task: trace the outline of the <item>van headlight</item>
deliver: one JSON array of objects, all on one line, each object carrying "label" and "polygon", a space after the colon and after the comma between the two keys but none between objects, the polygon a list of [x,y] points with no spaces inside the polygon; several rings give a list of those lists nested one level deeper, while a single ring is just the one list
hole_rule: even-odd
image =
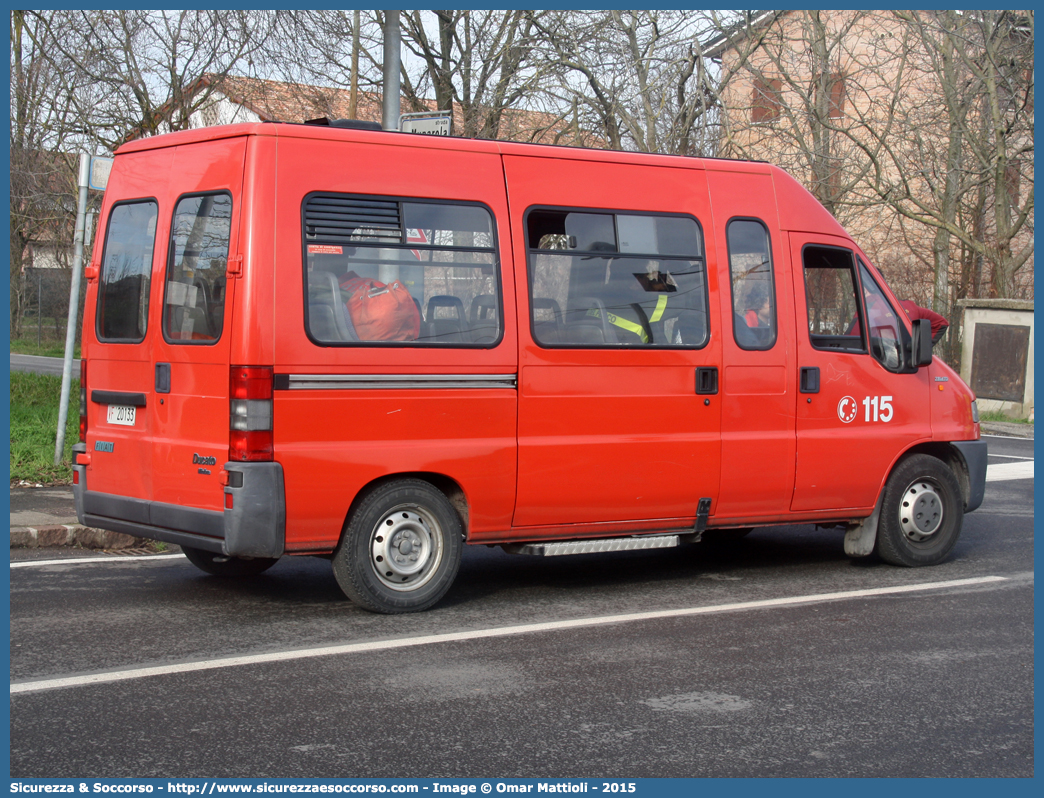
[{"label": "van headlight", "polygon": [[979,423],[979,414],[976,400],[971,401],[971,410],[973,422],[977,424]]}]

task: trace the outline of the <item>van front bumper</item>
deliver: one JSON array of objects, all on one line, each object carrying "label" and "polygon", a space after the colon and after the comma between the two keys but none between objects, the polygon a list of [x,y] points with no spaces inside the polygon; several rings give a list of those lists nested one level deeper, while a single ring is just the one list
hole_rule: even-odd
[{"label": "van front bumper", "polygon": [[236,463],[225,464],[230,477],[225,493],[225,510],[215,511],[150,501],[88,490],[86,466],[74,465],[78,478],[73,487],[78,519],[84,526],[110,530],[134,536],[217,553],[227,556],[277,558],[285,552],[285,502],[282,467],[277,463]]},{"label": "van front bumper", "polygon": [[963,460],[968,473],[968,494],[965,508],[965,512],[971,512],[978,508],[982,503],[985,491],[987,464],[987,443],[981,440],[952,442],[951,444],[958,452]]}]

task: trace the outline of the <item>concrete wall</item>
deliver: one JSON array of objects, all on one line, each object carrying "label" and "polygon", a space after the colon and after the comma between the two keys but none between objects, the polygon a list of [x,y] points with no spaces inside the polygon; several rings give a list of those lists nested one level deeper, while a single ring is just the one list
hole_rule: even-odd
[{"label": "concrete wall", "polygon": [[[1034,401],[1034,315],[1032,302],[1019,300],[977,299],[973,300],[960,300],[957,304],[963,311],[963,322],[960,334],[962,343],[961,378],[977,392],[977,404],[981,411],[997,410],[1014,417],[1033,419]],[[976,368],[983,370],[997,365],[996,360],[1002,360],[1005,365],[1021,360],[1021,354],[1010,349],[992,354],[988,359],[984,350],[976,360],[976,345],[982,346],[989,334],[1002,329],[1016,333],[1015,338],[1020,338],[1017,328],[1028,327],[1028,348],[1025,353],[1024,386],[1021,397],[991,398],[978,395],[983,385],[983,373],[976,373]],[[980,330],[984,334],[977,337],[977,331],[980,325],[997,325],[991,329]],[[1021,375],[1010,373],[1004,375],[1007,381],[1013,381]]]}]

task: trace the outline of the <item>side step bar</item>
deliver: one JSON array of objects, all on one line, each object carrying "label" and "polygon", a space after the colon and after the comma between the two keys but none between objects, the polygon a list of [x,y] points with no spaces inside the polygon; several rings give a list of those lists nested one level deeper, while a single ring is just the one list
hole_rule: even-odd
[{"label": "side step bar", "polygon": [[699,537],[691,534],[666,535],[566,541],[539,543],[511,544],[501,544],[506,553],[542,556],[556,556],[630,550],[660,549],[679,546],[682,541],[689,542]]}]

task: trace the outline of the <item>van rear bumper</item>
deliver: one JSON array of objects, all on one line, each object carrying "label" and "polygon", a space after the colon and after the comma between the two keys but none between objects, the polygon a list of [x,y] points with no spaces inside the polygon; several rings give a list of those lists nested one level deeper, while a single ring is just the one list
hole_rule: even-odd
[{"label": "van rear bumper", "polygon": [[78,519],[83,525],[231,556],[277,558],[283,554],[285,545],[285,504],[282,467],[277,463],[226,463],[231,483],[224,490],[226,496],[224,512],[155,502],[89,490],[87,483],[87,467],[74,465],[79,477],[73,487]]}]

